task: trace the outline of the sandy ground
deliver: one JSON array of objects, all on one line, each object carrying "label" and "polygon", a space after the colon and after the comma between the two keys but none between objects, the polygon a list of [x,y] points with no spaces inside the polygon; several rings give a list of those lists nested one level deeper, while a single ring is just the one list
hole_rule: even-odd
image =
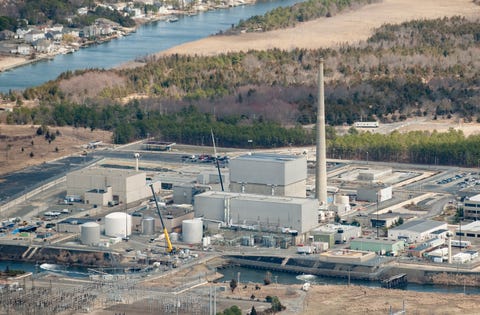
[{"label": "sandy ground", "polygon": [[[54,133],[58,130],[62,134],[49,144],[43,136],[37,136],[36,133],[38,126],[24,125],[8,125],[0,124],[0,155],[0,175],[17,170],[21,169],[25,167],[38,164],[72,154],[78,154],[84,151],[83,146],[92,141],[98,140],[107,143],[111,143],[111,132],[99,130],[90,131],[90,129],[66,127],[51,127],[50,130]],[[1,136],[8,136],[7,140]],[[31,151],[35,155],[30,157]],[[58,147],[58,152],[54,149]]]},{"label": "sandy ground", "polygon": [[23,65],[28,62],[28,59],[23,57],[13,57],[7,56],[9,57],[4,56],[0,56],[0,72],[19,66]]},{"label": "sandy ground", "polygon": [[374,29],[386,23],[399,23],[410,20],[426,18],[430,19],[448,16],[460,15],[470,17],[480,17],[480,6],[476,5],[470,0],[384,0],[383,2],[366,6],[360,9],[340,14],[331,18],[320,19],[299,24],[293,28],[262,33],[249,33],[236,36],[214,36],[174,47],[158,54],[160,55],[176,53],[185,54],[212,55],[234,51],[263,50],[274,48],[289,50],[297,47],[311,49],[336,46],[345,43],[353,43],[367,39]]},{"label": "sandy ground", "polygon": [[[480,123],[472,122],[465,123],[462,118],[455,117],[448,119],[439,118],[438,121],[428,117],[414,117],[416,118],[411,118],[404,121],[385,124],[381,123],[378,128],[357,128],[361,131],[366,131],[383,134],[389,134],[395,131],[402,133],[406,133],[412,131],[428,131],[447,132],[451,129],[464,132],[463,133],[466,137],[480,134]],[[342,135],[347,133],[351,126],[336,126],[337,134]]]},{"label": "sandy ground", "polygon": [[[302,314],[371,314],[389,314],[391,306],[393,313],[401,311],[405,302],[406,314],[478,314],[476,298],[478,297],[460,294],[444,294],[397,290],[390,290],[378,288],[371,288],[356,286],[314,286],[308,293],[304,302],[305,308]],[[349,304],[344,302],[349,300]]]}]

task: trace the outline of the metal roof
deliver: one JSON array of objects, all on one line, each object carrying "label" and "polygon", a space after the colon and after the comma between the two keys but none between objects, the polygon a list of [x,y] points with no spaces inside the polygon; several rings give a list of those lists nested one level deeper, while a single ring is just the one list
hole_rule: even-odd
[{"label": "metal roof", "polygon": [[303,155],[289,155],[285,154],[263,153],[251,153],[253,154],[248,154],[237,157],[236,159],[247,160],[253,160],[260,161],[258,160],[267,161],[272,161],[285,162],[297,160],[306,157]]},{"label": "metal roof", "polygon": [[445,226],[446,223],[444,222],[435,221],[431,220],[412,220],[390,230],[408,230],[414,232],[420,233],[423,232],[437,228],[441,228]]}]

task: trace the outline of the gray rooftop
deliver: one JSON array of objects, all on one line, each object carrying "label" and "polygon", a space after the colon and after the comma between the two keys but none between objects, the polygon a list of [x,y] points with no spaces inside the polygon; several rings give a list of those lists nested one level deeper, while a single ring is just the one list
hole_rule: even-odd
[{"label": "gray rooftop", "polygon": [[253,160],[260,161],[258,160],[267,161],[280,161],[278,162],[292,161],[297,160],[301,158],[305,158],[305,156],[303,155],[289,155],[285,154],[267,153],[251,153],[253,154],[248,154],[237,157],[237,159],[249,160]]},{"label": "gray rooftop", "polygon": [[408,230],[414,232],[418,232],[418,233],[437,228],[441,228],[445,226],[445,222],[442,222],[430,220],[412,220],[390,230]]}]

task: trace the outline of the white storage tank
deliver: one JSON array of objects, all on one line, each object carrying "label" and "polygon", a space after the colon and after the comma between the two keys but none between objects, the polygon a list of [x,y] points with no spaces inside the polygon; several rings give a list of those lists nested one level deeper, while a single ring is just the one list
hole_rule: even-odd
[{"label": "white storage tank", "polygon": [[98,245],[100,242],[100,226],[98,223],[94,222],[86,222],[80,226],[80,235],[81,233],[80,239],[82,244],[90,246],[94,245]]},{"label": "white storage tank", "polygon": [[182,230],[183,242],[191,244],[200,243],[201,243],[203,234],[203,223],[201,219],[197,218],[189,220],[184,220],[182,223]]},{"label": "white storage tank", "polygon": [[155,222],[154,218],[150,217],[146,217],[141,220],[142,231],[142,235],[153,235],[155,232]]},{"label": "white storage tank", "polygon": [[114,212],[109,214],[105,218],[105,235],[115,237],[123,237],[131,235],[132,220],[130,215],[122,212]]}]

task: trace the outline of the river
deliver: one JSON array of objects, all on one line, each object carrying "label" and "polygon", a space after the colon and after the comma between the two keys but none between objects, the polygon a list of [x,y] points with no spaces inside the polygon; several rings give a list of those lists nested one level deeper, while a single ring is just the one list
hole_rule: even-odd
[{"label": "river", "polygon": [[[52,272],[66,276],[78,278],[84,278],[89,276],[89,269],[78,267],[65,267],[60,265],[48,264],[36,265],[32,263],[11,261],[0,261],[0,270],[4,271],[7,267],[12,270],[22,270],[36,274],[41,273]],[[298,275],[284,272],[272,271],[271,279],[272,283],[287,284],[302,284],[308,281],[312,284],[319,285],[327,284],[334,285],[344,285],[348,284],[348,279],[342,278],[325,277],[310,275]],[[238,279],[242,282],[249,282],[262,283],[266,273],[264,270],[259,270],[236,266],[219,270],[225,277],[219,280],[228,282],[232,279]],[[404,290],[423,292],[454,293],[462,293],[476,295],[480,295],[480,288],[476,287],[451,286],[435,285],[423,285],[412,283],[408,283]],[[361,285],[371,287],[380,287],[380,283],[357,280],[352,279],[349,284],[356,285]]]},{"label": "river", "polygon": [[52,60],[46,60],[20,67],[0,73],[0,92],[7,92],[11,90],[19,90],[40,85],[56,78],[62,73],[68,70],[95,68],[109,69],[140,57],[159,52],[178,45],[206,37],[228,29],[232,24],[236,24],[242,19],[246,19],[255,15],[262,15],[266,12],[280,6],[287,7],[304,0],[273,0],[271,1],[260,1],[254,5],[248,5],[205,12],[192,16],[180,16],[178,22],[172,23],[161,21],[149,23],[139,27],[136,32],[124,37],[106,43],[83,48],[72,54],[58,55]]}]

